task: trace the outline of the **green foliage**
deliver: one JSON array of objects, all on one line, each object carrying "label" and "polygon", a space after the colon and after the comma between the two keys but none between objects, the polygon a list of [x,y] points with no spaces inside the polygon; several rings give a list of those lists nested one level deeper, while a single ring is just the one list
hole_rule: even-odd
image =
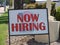
[{"label": "green foliage", "polygon": [[60,21],[60,8],[59,6],[56,10],[56,14],[55,17],[57,21]]},{"label": "green foliage", "polygon": [[7,24],[8,23],[8,19],[7,12],[1,15],[3,16],[0,16],[0,24],[5,24],[3,23]]},{"label": "green foliage", "polygon": [[41,4],[34,3],[30,4],[26,4],[30,6],[27,6],[27,9],[30,9],[28,8],[32,9],[31,8],[34,9],[46,8],[46,3]]},{"label": "green foliage", "polygon": [[55,10],[58,12],[60,12],[60,7],[59,7]]},{"label": "green foliage", "polygon": [[42,5],[40,4],[38,5],[36,5],[37,10],[38,9],[42,8]]},{"label": "green foliage", "polygon": [[46,3],[43,3],[42,6],[42,8],[46,8]]},{"label": "green foliage", "polygon": [[1,5],[4,1],[5,0],[0,0]]},{"label": "green foliage", "polygon": [[22,2],[24,1],[20,0],[14,0],[14,9],[22,9],[23,7],[23,3]]},{"label": "green foliage", "polygon": [[12,6],[12,0],[10,0],[10,6]]},{"label": "green foliage", "polygon": [[30,3],[30,0],[24,0],[24,3],[28,3],[26,4]]},{"label": "green foliage", "polygon": [[23,2],[27,4],[31,3],[35,3],[35,1],[33,0],[24,0]]},{"label": "green foliage", "polygon": [[8,25],[6,24],[0,24],[0,45],[6,45],[6,42],[5,42],[8,29]]},{"label": "green foliage", "polygon": [[36,4],[36,8],[38,9],[42,8],[46,8],[46,3],[42,3],[44,4]]},{"label": "green foliage", "polygon": [[8,13],[7,12],[3,14],[0,16],[0,45],[6,45],[5,42],[6,44],[6,39],[8,28],[8,24],[7,26],[8,20]]},{"label": "green foliage", "polygon": [[6,0],[6,5],[9,5],[9,0]]},{"label": "green foliage", "polygon": [[51,5],[51,15],[54,16],[55,16],[56,12],[55,5],[57,3],[52,2]]},{"label": "green foliage", "polygon": [[[5,0],[0,0],[0,5],[1,3],[2,5]],[[9,0],[6,0],[6,2],[7,6],[9,4]]]}]

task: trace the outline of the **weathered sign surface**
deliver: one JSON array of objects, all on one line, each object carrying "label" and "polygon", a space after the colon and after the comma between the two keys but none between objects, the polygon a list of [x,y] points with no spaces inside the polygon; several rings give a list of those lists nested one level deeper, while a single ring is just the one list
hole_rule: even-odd
[{"label": "weathered sign surface", "polygon": [[9,27],[10,35],[19,35],[32,34],[48,34],[48,19],[47,21],[48,18],[47,13],[47,9],[27,9],[29,10],[25,9],[27,10],[9,10]]}]

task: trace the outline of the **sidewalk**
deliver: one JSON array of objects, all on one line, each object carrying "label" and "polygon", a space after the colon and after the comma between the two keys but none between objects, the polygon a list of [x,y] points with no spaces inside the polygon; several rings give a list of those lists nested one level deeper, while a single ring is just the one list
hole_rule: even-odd
[{"label": "sidewalk", "polygon": [[4,13],[4,7],[0,7],[0,13]]},{"label": "sidewalk", "polygon": [[4,14],[4,7],[0,7],[0,17],[3,12]]},{"label": "sidewalk", "polygon": [[50,44],[52,45],[60,45],[60,42],[54,42],[52,43]]}]

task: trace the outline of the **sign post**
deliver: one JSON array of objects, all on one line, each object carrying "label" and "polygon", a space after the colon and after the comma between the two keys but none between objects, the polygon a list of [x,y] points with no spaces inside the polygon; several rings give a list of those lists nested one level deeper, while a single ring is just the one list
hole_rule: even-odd
[{"label": "sign post", "polygon": [[[47,9],[26,9],[26,10],[9,10],[9,38],[10,36],[20,36],[20,35],[37,35],[40,34],[41,35],[42,34],[42,35],[45,35],[46,34],[49,35],[49,29],[48,28],[50,27],[48,26],[48,12]],[[10,40],[10,39],[9,39]],[[10,41],[9,42],[10,42]]]},{"label": "sign post", "polygon": [[[48,14],[48,20],[50,21],[52,19],[50,19],[51,7],[51,0],[47,0],[47,4]],[[49,40],[49,45],[50,45],[50,35],[48,36]],[[50,32],[49,31],[49,33],[50,33]]]}]

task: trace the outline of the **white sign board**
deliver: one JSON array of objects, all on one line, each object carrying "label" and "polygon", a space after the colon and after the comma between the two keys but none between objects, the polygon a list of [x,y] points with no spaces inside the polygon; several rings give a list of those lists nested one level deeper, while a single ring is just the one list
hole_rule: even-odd
[{"label": "white sign board", "polygon": [[48,22],[47,18],[48,20],[47,13],[47,9],[30,9],[26,10],[9,10],[9,29],[10,35],[19,35],[32,34],[48,34]]}]

